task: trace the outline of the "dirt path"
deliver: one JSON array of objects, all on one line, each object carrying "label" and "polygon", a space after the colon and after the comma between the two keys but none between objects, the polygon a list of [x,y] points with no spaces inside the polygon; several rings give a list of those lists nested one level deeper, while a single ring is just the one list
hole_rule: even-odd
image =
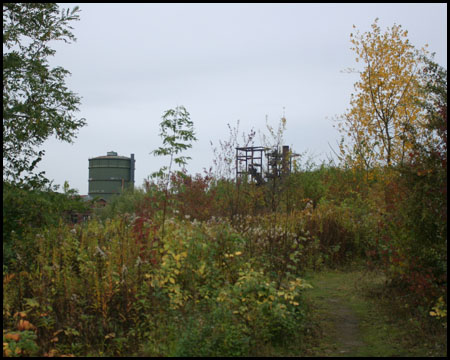
[{"label": "dirt path", "polygon": [[363,340],[362,342],[359,326],[359,322],[355,314],[349,306],[344,304],[340,299],[328,299],[331,311],[329,313],[334,324],[335,333],[334,335],[337,345],[337,352],[346,356],[357,351],[360,347],[364,345]]},{"label": "dirt path", "polygon": [[362,272],[355,271],[349,272],[327,271],[310,275],[304,278],[315,288],[305,291],[305,297],[312,310],[312,321],[315,333],[311,338],[312,345],[308,352],[307,356],[341,356],[345,357],[364,356],[404,356],[408,355],[402,347],[393,340],[397,332],[384,317],[377,313],[373,306],[363,294],[359,287],[364,276]]}]

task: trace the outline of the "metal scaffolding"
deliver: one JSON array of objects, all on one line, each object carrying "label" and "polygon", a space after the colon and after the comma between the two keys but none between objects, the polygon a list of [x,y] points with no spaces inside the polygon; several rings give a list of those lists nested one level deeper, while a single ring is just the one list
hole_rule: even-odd
[{"label": "metal scaffolding", "polygon": [[[250,179],[259,185],[264,183],[267,179],[273,179],[283,177],[291,172],[292,162],[292,158],[300,155],[291,153],[289,146],[282,146],[281,151],[279,147],[269,148],[258,146],[254,146],[250,147],[236,147],[236,182],[241,175],[250,175]],[[263,169],[263,159],[264,153],[267,159],[267,169],[265,175]]]},{"label": "metal scaffolding", "polygon": [[259,184],[263,182],[262,170],[263,152],[267,149],[258,145],[253,147],[240,147],[236,148],[236,182],[239,176],[246,174],[251,176],[252,180],[256,181]]}]

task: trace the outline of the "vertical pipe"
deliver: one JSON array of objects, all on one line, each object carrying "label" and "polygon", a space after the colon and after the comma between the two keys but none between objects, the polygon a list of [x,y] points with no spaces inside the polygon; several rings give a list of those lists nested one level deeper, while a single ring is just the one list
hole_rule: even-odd
[{"label": "vertical pipe", "polygon": [[236,148],[236,158],[235,156],[236,160],[236,182],[237,184],[238,176],[238,148]]},{"label": "vertical pipe", "polygon": [[130,184],[133,188],[134,187],[135,177],[135,161],[133,152],[130,156]]},{"label": "vertical pipe", "polygon": [[282,173],[283,175],[287,175],[289,171],[289,166],[288,168],[289,162],[289,146],[283,146],[282,151]]}]

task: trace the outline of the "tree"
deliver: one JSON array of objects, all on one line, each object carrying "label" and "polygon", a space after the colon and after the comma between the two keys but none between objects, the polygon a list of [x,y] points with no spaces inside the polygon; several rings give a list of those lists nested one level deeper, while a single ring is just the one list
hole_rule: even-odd
[{"label": "tree", "polygon": [[168,171],[164,181],[165,193],[163,212],[163,218],[162,231],[164,236],[164,225],[166,213],[168,190],[170,183],[171,170],[173,162],[181,166],[185,166],[190,157],[182,156],[174,157],[184,150],[193,147],[190,142],[198,140],[197,139],[194,132],[193,123],[190,119],[190,115],[184,106],[177,106],[176,108],[167,110],[162,117],[162,121],[160,124],[160,135],[163,140],[163,145],[150,153],[156,156],[170,156],[169,166],[163,166],[159,171],[152,174],[152,177],[157,177],[164,178],[165,172]]},{"label": "tree", "polygon": [[57,52],[49,46],[50,41],[63,40],[66,44],[76,40],[69,22],[79,20],[78,7],[59,11],[58,5],[53,3],[5,3],[3,7],[3,179],[19,184],[26,184],[39,187],[48,182],[43,173],[33,174],[36,166],[45,154],[44,150],[38,151],[38,147],[53,134],[61,141],[71,142],[78,129],[86,124],[85,119],[77,119],[73,114],[79,110],[80,98],[66,87],[65,79],[71,72],[59,66],[51,68],[47,60]]},{"label": "tree", "polygon": [[174,109],[167,110],[162,117],[162,121],[160,124],[160,136],[163,140],[163,145],[150,153],[156,156],[170,156],[169,166],[164,166],[157,172],[153,174],[153,177],[163,177],[166,170],[167,174],[166,181],[169,186],[171,170],[173,162],[181,166],[186,165],[190,157],[182,156],[176,157],[174,156],[182,151],[192,147],[191,141],[196,141],[193,125],[193,123],[190,119],[190,115],[184,106],[178,106]]},{"label": "tree", "polygon": [[342,116],[338,126],[339,131],[349,137],[350,143],[341,142],[340,147],[341,155],[354,164],[364,169],[368,169],[375,165],[393,165],[402,164],[406,159],[407,152],[412,148],[412,144],[426,132],[423,107],[419,104],[422,95],[420,91],[420,71],[423,67],[423,57],[427,52],[424,48],[417,50],[407,39],[408,32],[402,29],[400,25],[394,25],[383,34],[375,19],[371,32],[351,34],[352,49],[357,53],[356,62],[362,61],[365,65],[364,69],[360,72],[360,79],[354,86],[356,93],[351,95],[351,108]]},{"label": "tree", "polygon": [[[429,156],[439,159],[442,163],[442,167],[446,168],[447,158],[447,70],[442,67],[429,58],[424,58],[425,65],[422,76],[423,80],[423,85],[421,90],[424,95],[424,99],[421,104],[426,112],[426,125],[429,131],[428,135],[430,139],[424,144],[429,146],[426,150]],[[423,142],[416,145],[423,145]]]},{"label": "tree", "polygon": [[[408,211],[414,211],[415,216],[408,216],[411,221],[408,225],[409,229],[414,229],[414,235],[417,237],[421,236],[431,243],[446,243],[447,235],[447,70],[437,64],[430,59],[424,59],[426,66],[423,72],[424,85],[422,91],[425,99],[422,105],[426,112],[425,118],[428,138],[426,142],[419,142],[415,143],[409,155],[411,159],[407,165],[402,168],[402,179],[408,191],[408,196],[405,201],[408,205]],[[432,226],[425,228],[427,218]],[[435,231],[429,231],[433,227]]]}]

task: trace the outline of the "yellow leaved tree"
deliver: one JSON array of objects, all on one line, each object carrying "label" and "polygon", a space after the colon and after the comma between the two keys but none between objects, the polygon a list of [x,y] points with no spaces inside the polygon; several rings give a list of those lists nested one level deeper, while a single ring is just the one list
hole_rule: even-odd
[{"label": "yellow leaved tree", "polygon": [[339,117],[337,127],[343,136],[340,145],[340,153],[341,159],[351,166],[367,170],[377,165],[384,165],[391,166],[404,163],[408,152],[414,142],[423,137],[425,132],[423,108],[419,104],[422,95],[420,91],[421,75],[423,64],[423,59],[427,53],[425,47],[419,50],[409,43],[407,36],[408,32],[402,29],[401,25],[394,25],[383,34],[375,18],[371,31],[361,34],[358,29],[356,34],[351,34],[352,50],[357,54],[356,61],[364,63],[363,71],[359,71],[360,79],[354,86],[356,93],[351,95],[350,107],[345,114]]}]

